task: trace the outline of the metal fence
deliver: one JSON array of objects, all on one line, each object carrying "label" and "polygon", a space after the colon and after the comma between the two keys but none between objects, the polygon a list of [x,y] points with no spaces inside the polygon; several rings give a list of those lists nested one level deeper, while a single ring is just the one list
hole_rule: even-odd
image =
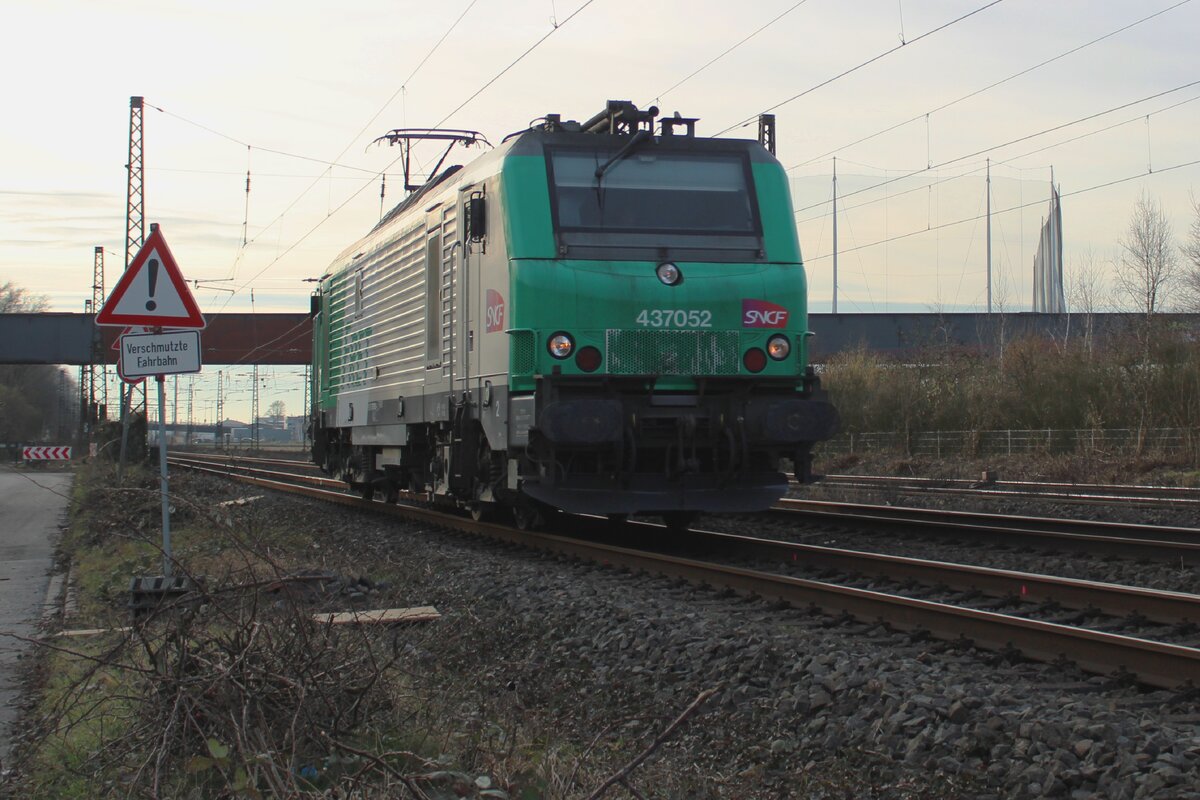
[{"label": "metal fence", "polygon": [[1007,455],[1029,453],[1157,454],[1200,458],[1200,428],[1154,428],[1148,429],[1059,429],[960,431],[884,432],[843,433],[820,445],[819,452],[823,455],[881,452],[889,452],[932,457]]}]

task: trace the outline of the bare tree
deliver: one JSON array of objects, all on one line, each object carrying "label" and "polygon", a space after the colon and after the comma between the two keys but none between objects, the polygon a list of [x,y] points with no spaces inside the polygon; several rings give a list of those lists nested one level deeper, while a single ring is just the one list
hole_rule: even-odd
[{"label": "bare tree", "polygon": [[11,281],[7,281],[0,285],[0,313],[40,312],[45,310],[48,304],[47,297],[32,295],[24,288],[17,285]]},{"label": "bare tree", "polygon": [[1193,215],[1187,240],[1180,248],[1185,261],[1180,282],[1180,302],[1184,310],[1200,313],[1200,202],[1193,193],[1191,197]]},{"label": "bare tree", "polygon": [[1120,252],[1115,267],[1115,280],[1117,292],[1137,310],[1151,316],[1168,304],[1169,294],[1178,272],[1179,262],[1170,223],[1157,200],[1144,192],[1135,206],[1126,231],[1119,241]]},{"label": "bare tree", "polygon": [[[64,441],[71,431],[66,418],[75,405],[77,384],[58,367],[49,365],[5,364],[0,366],[0,441],[34,441],[53,440]],[[44,296],[35,295],[11,281],[0,283],[0,313],[40,312],[46,309],[48,302]]]},{"label": "bare tree", "polygon": [[281,421],[285,418],[286,412],[286,408],[285,403],[281,400],[275,400],[270,405],[268,411],[269,416],[274,420]]},{"label": "bare tree", "polygon": [[1094,328],[1094,315],[1099,312],[1103,291],[1102,276],[1094,251],[1089,250],[1072,259],[1072,268],[1067,276],[1066,297],[1069,310],[1074,313],[1083,315],[1083,330],[1084,346],[1087,352],[1092,352]]}]

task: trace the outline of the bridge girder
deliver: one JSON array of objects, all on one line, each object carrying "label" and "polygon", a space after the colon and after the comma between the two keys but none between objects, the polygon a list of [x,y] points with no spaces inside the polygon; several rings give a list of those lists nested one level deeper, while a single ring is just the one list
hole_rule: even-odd
[{"label": "bridge girder", "polygon": [[[863,347],[869,350],[900,357],[936,346],[988,351],[1016,339],[1033,336],[1061,342],[1082,335],[1087,321],[1085,315],[1028,313],[999,314],[969,313],[932,314],[928,313],[822,314],[809,314],[809,326],[816,336],[810,340],[810,359],[820,363],[836,353]],[[311,355],[311,318],[307,313],[211,314],[201,336],[202,362],[206,365],[307,365]],[[90,363],[93,331],[92,315],[72,313],[0,314],[0,363],[81,365]],[[1092,333],[1099,345],[1129,334],[1144,317],[1138,314],[1091,314]],[[1156,314],[1158,321],[1181,328],[1200,341],[1200,314]],[[115,363],[117,353],[111,346],[121,328],[103,328],[103,352],[109,365]]]}]

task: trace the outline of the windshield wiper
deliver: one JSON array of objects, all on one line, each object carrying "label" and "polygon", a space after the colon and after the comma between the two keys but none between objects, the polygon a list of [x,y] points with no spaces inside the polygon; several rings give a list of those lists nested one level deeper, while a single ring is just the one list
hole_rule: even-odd
[{"label": "windshield wiper", "polygon": [[597,188],[605,174],[611,167],[624,158],[638,145],[642,142],[652,137],[651,132],[645,129],[642,129],[637,131],[623,147],[602,165],[598,166],[595,171],[595,176],[597,180]]}]

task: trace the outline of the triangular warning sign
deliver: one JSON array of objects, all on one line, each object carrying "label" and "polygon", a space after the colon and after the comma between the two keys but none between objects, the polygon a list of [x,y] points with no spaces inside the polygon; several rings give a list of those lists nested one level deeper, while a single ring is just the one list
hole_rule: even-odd
[{"label": "triangular warning sign", "polygon": [[95,321],[97,325],[190,328],[204,328],[206,323],[172,255],[158,226],[152,226],[151,232],[97,315]]}]

